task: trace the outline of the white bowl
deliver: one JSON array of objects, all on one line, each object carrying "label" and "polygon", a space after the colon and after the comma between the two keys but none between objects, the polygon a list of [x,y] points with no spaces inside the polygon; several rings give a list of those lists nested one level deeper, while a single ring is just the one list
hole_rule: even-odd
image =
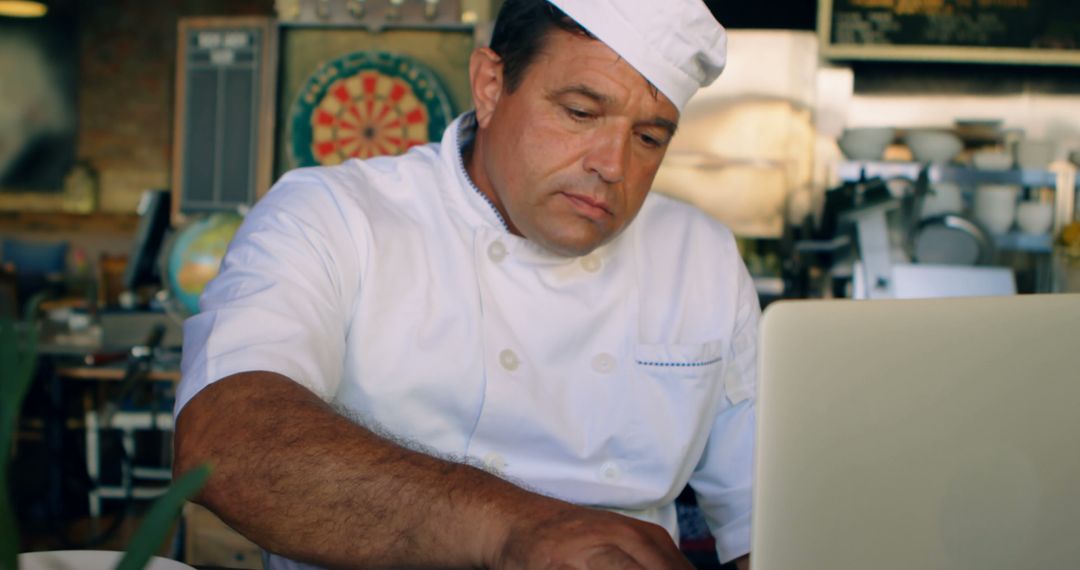
[{"label": "white bowl", "polygon": [[1017,208],[1016,221],[1017,225],[1022,232],[1029,234],[1046,234],[1052,226],[1054,209],[1052,203],[1033,201],[1024,201],[1019,204]]},{"label": "white bowl", "polygon": [[975,194],[973,212],[975,219],[993,234],[1006,234],[1012,226],[1016,215],[1016,202],[1019,191],[1019,187],[1007,185],[985,185],[978,188]]},{"label": "white bowl", "polygon": [[963,148],[963,144],[960,138],[952,132],[937,130],[912,130],[907,133],[904,140],[911,151],[916,161],[934,163],[946,163],[952,160]]},{"label": "white bowl", "polygon": [[1054,159],[1055,147],[1053,141],[1045,140],[1025,139],[1016,143],[1016,158],[1017,162],[1022,169],[1039,170],[1045,170]]},{"label": "white bowl", "polygon": [[1009,170],[1013,164],[1013,156],[1010,152],[1004,151],[979,151],[972,154],[972,161],[975,167],[980,170],[991,171],[1000,171]]},{"label": "white bowl", "polygon": [[947,213],[959,213],[963,211],[963,201],[960,188],[957,184],[942,182],[934,185],[924,199],[921,211],[921,218],[926,218]]},{"label": "white bowl", "polygon": [[[24,553],[18,555],[18,564],[21,570],[112,570],[122,558],[123,552],[92,550],[69,550],[67,551],[48,551]],[[144,568],[148,570],[195,570],[191,566],[169,559],[158,557],[152,557]]]},{"label": "white bowl", "polygon": [[846,129],[838,141],[838,144],[846,157],[853,160],[880,160],[883,156],[886,148],[893,140],[896,132],[890,127],[866,127]]}]

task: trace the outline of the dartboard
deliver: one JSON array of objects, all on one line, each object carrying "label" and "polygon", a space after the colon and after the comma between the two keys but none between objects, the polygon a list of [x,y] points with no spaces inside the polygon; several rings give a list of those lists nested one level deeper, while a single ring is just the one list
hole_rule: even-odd
[{"label": "dartboard", "polygon": [[400,154],[412,147],[438,139],[454,115],[446,89],[433,72],[408,56],[383,52],[356,52],[334,60],[319,69],[308,78],[293,107],[291,121],[291,156],[294,166],[335,165],[348,159]]}]

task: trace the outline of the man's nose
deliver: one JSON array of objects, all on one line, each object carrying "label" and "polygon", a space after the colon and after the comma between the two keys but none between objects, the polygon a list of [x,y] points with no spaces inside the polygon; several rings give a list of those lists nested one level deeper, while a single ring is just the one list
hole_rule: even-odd
[{"label": "man's nose", "polygon": [[629,135],[621,130],[611,128],[599,133],[585,157],[584,166],[587,171],[594,172],[605,182],[610,184],[622,182],[630,159],[629,154]]}]

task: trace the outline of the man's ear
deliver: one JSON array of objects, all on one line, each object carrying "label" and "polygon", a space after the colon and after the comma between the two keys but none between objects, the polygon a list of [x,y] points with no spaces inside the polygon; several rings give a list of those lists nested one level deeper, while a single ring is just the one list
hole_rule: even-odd
[{"label": "man's ear", "polygon": [[502,93],[503,85],[503,66],[501,58],[489,48],[483,47],[473,51],[470,58],[470,75],[471,91],[476,112],[476,119],[480,128],[485,128],[490,121]]}]

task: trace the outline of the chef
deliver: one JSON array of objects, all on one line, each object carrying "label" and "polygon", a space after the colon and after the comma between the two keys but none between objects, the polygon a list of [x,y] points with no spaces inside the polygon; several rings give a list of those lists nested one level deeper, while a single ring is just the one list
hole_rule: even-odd
[{"label": "chef", "polygon": [[197,500],[268,552],[270,567],[570,569],[690,569],[677,547],[676,495],[689,483],[717,540],[718,556],[746,568],[749,543],[758,300],[730,231],[692,207],[648,191],[689,97],[719,74],[725,61],[725,33],[700,0],[505,0],[488,47],[474,51],[469,69],[474,109],[451,123],[441,141],[402,155],[288,172],[248,215],[201,301],[202,311],[185,323],[182,381],[177,392],[176,470],[212,463],[213,476]]}]

